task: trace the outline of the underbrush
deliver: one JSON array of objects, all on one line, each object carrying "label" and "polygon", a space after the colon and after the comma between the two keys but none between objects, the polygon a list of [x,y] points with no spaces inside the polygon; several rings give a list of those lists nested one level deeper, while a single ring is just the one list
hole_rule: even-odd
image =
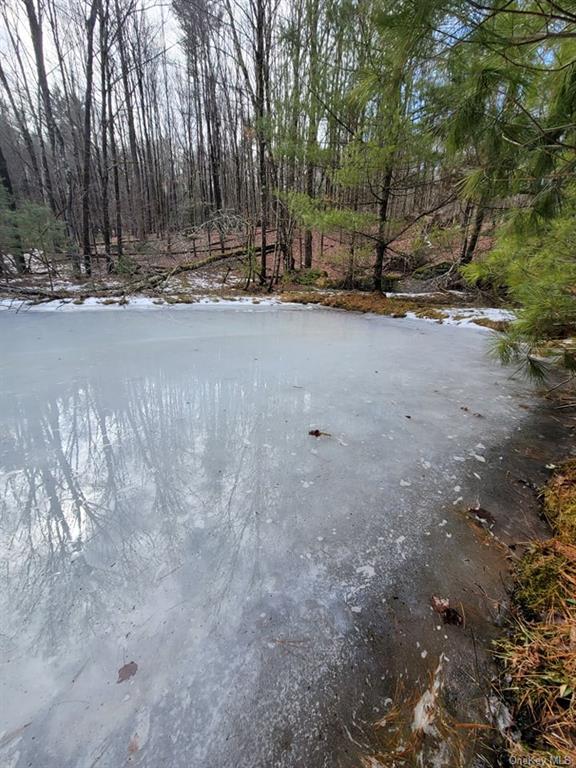
[{"label": "underbrush", "polygon": [[520,738],[510,740],[508,746],[510,761],[516,764],[568,765],[576,762],[576,461],[571,460],[559,467],[543,492],[543,512],[553,528],[553,538],[534,543],[520,561],[515,572],[514,598],[518,614],[511,637],[498,643],[497,653],[503,664],[503,693],[512,708]]},{"label": "underbrush", "polygon": [[289,272],[283,275],[283,282],[288,285],[292,284],[306,286],[316,286],[323,287],[323,283],[327,281],[327,272],[318,270],[309,268],[311,269],[302,269],[298,271]]}]

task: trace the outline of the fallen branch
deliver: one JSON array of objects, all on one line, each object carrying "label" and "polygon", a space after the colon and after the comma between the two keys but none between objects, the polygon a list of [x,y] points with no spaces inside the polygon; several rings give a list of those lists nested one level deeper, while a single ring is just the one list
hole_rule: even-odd
[{"label": "fallen branch", "polygon": [[[243,258],[249,255],[248,249],[245,246],[237,249],[223,253],[218,253],[200,260],[190,261],[184,262],[174,267],[159,274],[148,277],[129,286],[131,292],[137,292],[144,289],[152,289],[157,287],[172,277],[186,272],[193,271],[206,267],[218,262],[233,258]],[[265,247],[267,253],[273,252],[276,246],[275,244],[269,244]]]},{"label": "fallen branch", "polygon": [[64,291],[49,291],[38,288],[20,286],[2,285],[0,288],[0,294],[5,293],[13,294],[15,298],[21,297],[40,298],[49,300],[52,299],[61,299],[74,298],[78,296],[78,294],[63,290]]},{"label": "fallen branch", "polygon": [[[219,252],[200,260],[186,261],[171,268],[148,276],[132,283],[127,283],[121,287],[117,285],[96,287],[92,290],[68,291],[64,289],[57,291],[51,291],[36,287],[30,287],[6,285],[0,287],[0,294],[7,293],[16,298],[35,301],[44,300],[63,300],[75,299],[82,300],[88,295],[93,295],[99,297],[109,297],[121,294],[125,296],[145,290],[154,290],[176,275],[198,270],[230,259],[244,259],[250,254],[246,245],[223,253]],[[273,252],[276,247],[276,243],[269,243],[266,247],[267,254]],[[254,249],[254,253],[260,252],[260,246]]]}]

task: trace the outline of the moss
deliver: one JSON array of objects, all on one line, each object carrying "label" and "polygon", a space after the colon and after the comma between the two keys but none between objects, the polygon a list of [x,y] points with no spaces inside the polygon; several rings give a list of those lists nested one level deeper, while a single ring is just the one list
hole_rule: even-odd
[{"label": "moss", "polygon": [[477,318],[472,320],[473,323],[480,326],[489,328],[496,331],[503,332],[509,329],[510,325],[510,321],[500,320],[495,320],[488,318]]},{"label": "moss", "polygon": [[532,619],[540,617],[561,608],[565,601],[571,597],[571,591],[564,577],[568,572],[571,566],[570,560],[556,550],[552,542],[539,542],[532,545],[518,564],[515,575],[515,582],[514,597],[525,617]]},{"label": "moss", "polygon": [[544,491],[543,496],[545,514],[554,528],[559,538],[569,544],[576,544],[576,460],[570,460],[561,465]]}]

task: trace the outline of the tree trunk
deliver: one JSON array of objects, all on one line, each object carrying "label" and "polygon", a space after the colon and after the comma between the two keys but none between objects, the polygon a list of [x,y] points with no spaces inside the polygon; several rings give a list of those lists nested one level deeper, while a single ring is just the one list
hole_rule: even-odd
[{"label": "tree trunk", "polygon": [[[0,145],[0,182],[6,189],[8,196],[8,205],[9,209],[14,211],[16,207],[14,196],[14,191],[5,156]],[[17,271],[20,274],[26,272],[26,265],[22,250],[22,246],[20,236],[16,231],[16,250],[13,255]]]},{"label": "tree trunk", "polygon": [[256,71],[256,112],[258,143],[258,170],[260,190],[260,226],[261,230],[260,267],[260,284],[265,285],[267,274],[267,229],[268,197],[266,159],[266,137],[264,121],[265,113],[265,50],[264,46],[265,22],[265,0],[257,0],[256,31],[257,36],[255,61]]},{"label": "tree trunk", "polygon": [[[318,31],[320,9],[318,0],[307,3],[307,18],[310,42],[309,47],[309,81],[310,89],[308,109],[308,128],[306,150],[306,183],[305,190],[308,197],[312,199],[315,195],[314,181],[315,171],[315,149],[317,145],[318,119],[318,106],[315,91],[319,88],[318,47]],[[306,229],[304,239],[304,268],[311,268],[313,259],[313,234],[311,229]]]},{"label": "tree trunk", "polygon": [[35,55],[35,60],[39,87],[45,114],[46,122],[50,144],[53,155],[55,155],[56,143],[56,138],[58,133],[52,109],[51,98],[48,83],[44,59],[42,27],[34,5],[34,0],[24,0],[28,18],[32,42]]},{"label": "tree trunk", "polygon": [[14,115],[17,124],[27,150],[35,179],[40,181],[41,177],[40,168],[38,164],[36,153],[31,136],[26,124],[25,119],[21,111],[18,107],[15,101],[14,96],[10,88],[2,66],[0,65],[0,82],[4,88]]},{"label": "tree trunk", "polygon": [[485,215],[485,210],[480,204],[477,208],[474,220],[472,231],[466,245],[466,247],[462,255],[460,263],[463,264],[469,264],[472,260],[475,252]]},{"label": "tree trunk", "polygon": [[123,86],[127,120],[129,145],[132,168],[132,177],[136,191],[136,196],[132,195],[131,203],[132,213],[138,235],[141,239],[144,234],[144,226],[143,209],[144,203],[140,164],[138,154],[137,142],[134,117],[132,90],[129,78],[129,70],[125,36],[124,32],[125,22],[121,12],[118,0],[115,1],[116,20],[118,33],[118,48],[120,57],[121,75]]},{"label": "tree trunk", "polygon": [[90,187],[91,165],[91,126],[94,48],[94,30],[98,8],[98,0],[93,0],[89,16],[86,22],[87,44],[86,85],[84,108],[84,136],[83,159],[82,192],[82,240],[84,271],[87,276],[91,275],[90,211]]},{"label": "tree trunk", "polygon": [[386,228],[388,220],[388,211],[390,196],[390,192],[392,177],[392,169],[388,169],[385,174],[379,206],[379,222],[378,241],[376,247],[376,255],[374,267],[374,275],[373,279],[374,285],[374,290],[378,292],[382,292],[382,284],[383,268],[387,245],[386,240]]},{"label": "tree trunk", "polygon": [[[304,239],[304,264],[305,268],[311,268],[313,259],[313,234],[311,229],[306,229]],[[314,195],[314,166],[311,160],[309,158],[306,171],[306,193],[311,199]]]},{"label": "tree trunk", "polygon": [[107,272],[111,273],[114,268],[111,252],[111,244],[109,198],[109,167],[108,138],[107,72],[108,62],[108,4],[106,3],[105,11],[100,4],[100,63],[101,107],[101,135],[102,169],[101,179],[102,189],[102,217],[104,248]]},{"label": "tree trunk", "polygon": [[123,257],[123,231],[122,208],[120,184],[119,161],[115,132],[115,126],[114,115],[112,109],[112,92],[109,62],[107,60],[106,73],[107,82],[108,124],[112,165],[113,182],[115,206],[115,225],[117,246],[116,251],[118,264],[121,265]]}]

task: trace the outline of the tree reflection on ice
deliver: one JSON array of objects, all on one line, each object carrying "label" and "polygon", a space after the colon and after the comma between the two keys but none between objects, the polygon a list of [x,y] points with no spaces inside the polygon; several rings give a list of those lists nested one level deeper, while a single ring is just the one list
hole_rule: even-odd
[{"label": "tree reflection on ice", "polygon": [[[264,483],[276,450],[250,438],[268,422],[260,394],[269,384],[256,378],[248,385],[233,381],[202,381],[184,376],[177,380],[160,372],[157,377],[116,381],[113,392],[105,380],[94,379],[71,388],[59,398],[12,397],[13,422],[2,425],[0,459],[4,472],[0,484],[2,527],[9,540],[9,567],[3,572],[4,596],[18,608],[12,632],[17,634],[19,625],[33,627],[33,644],[43,644],[47,650],[58,646],[66,632],[73,631],[77,637],[95,631],[95,626],[112,621],[119,610],[128,611],[147,591],[182,567],[196,587],[185,599],[196,604],[205,600],[204,582],[209,589],[213,621],[218,621],[220,605],[232,589],[239,591],[257,575],[260,514],[279,490]],[[303,396],[294,391],[293,400]]]}]

